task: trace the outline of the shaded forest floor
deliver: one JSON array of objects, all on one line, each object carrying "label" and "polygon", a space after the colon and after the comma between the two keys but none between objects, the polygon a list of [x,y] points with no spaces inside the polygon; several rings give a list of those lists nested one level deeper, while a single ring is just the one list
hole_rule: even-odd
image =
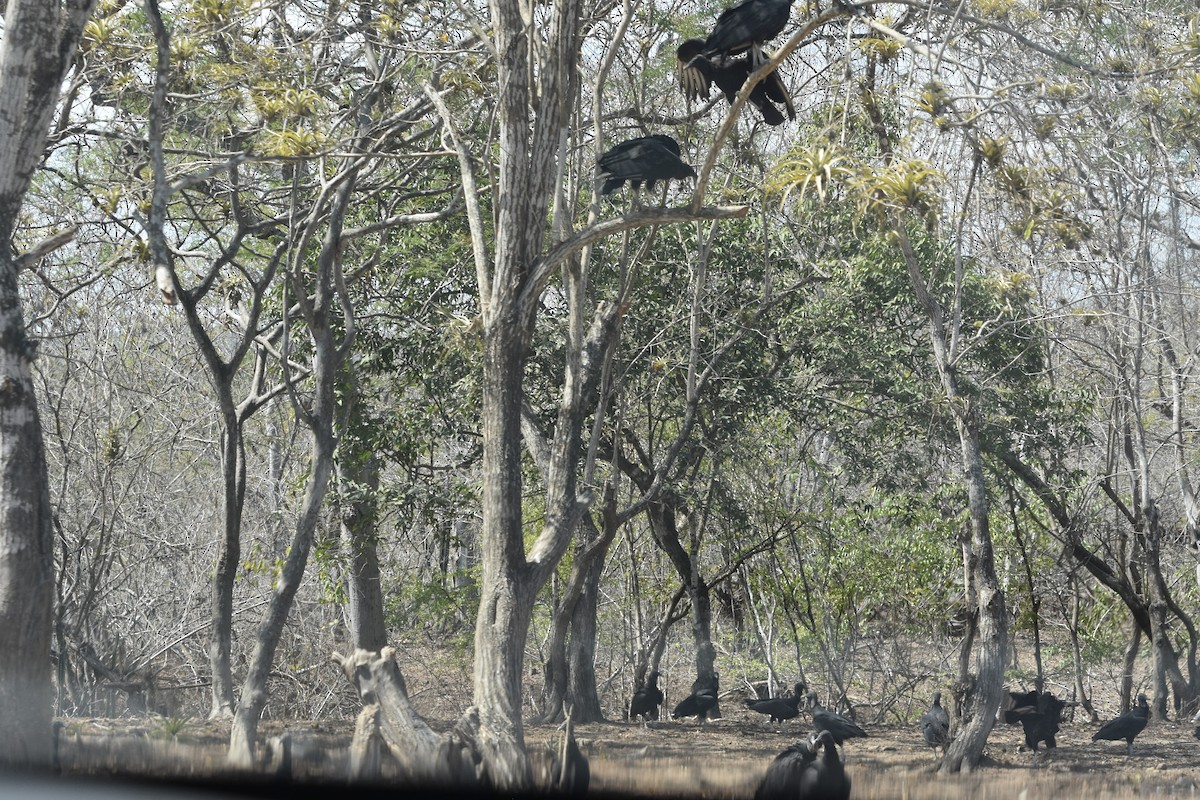
[{"label": "shaded forest floor", "polygon": [[[1133,756],[1126,755],[1124,742],[1090,742],[1095,726],[1064,724],[1056,751],[1035,757],[1021,749],[1021,728],[998,725],[990,738],[985,766],[970,775],[945,777],[932,774],[933,754],[921,741],[915,726],[883,725],[867,726],[871,738],[849,741],[844,751],[856,798],[1007,798],[1061,800],[1067,798],[1200,797],[1200,745],[1190,724],[1154,721],[1135,743]],[[725,718],[701,727],[691,721],[651,723],[649,727],[618,722],[578,725],[577,737],[592,766],[593,792],[660,797],[749,798],[773,756],[808,731],[805,715],[784,725],[771,725],[730,703]],[[221,774],[229,722],[192,721],[175,731],[161,720],[68,719],[63,730],[61,758],[64,774],[83,777],[139,775],[198,779]],[[294,742],[295,780],[331,781],[343,777],[353,721],[341,722],[263,721],[259,732],[263,740],[288,730]],[[539,751],[561,735],[554,726],[528,726],[527,737],[531,751]]]}]

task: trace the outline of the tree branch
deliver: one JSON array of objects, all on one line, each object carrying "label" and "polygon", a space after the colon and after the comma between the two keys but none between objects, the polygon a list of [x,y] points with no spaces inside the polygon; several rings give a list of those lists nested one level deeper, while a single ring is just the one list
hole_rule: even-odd
[{"label": "tree branch", "polygon": [[535,262],[530,272],[531,276],[520,296],[519,303],[524,308],[537,300],[553,272],[560,263],[586,246],[606,237],[627,230],[654,225],[672,224],[698,220],[711,220],[741,218],[748,213],[748,206],[729,206],[725,207],[670,207],[638,210],[588,226],[554,246]]}]

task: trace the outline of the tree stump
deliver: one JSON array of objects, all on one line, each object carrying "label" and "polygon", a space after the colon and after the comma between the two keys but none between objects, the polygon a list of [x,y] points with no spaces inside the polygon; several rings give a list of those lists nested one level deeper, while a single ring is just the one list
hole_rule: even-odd
[{"label": "tree stump", "polygon": [[479,719],[475,708],[469,708],[450,732],[440,735],[433,731],[412,707],[393,649],[385,646],[380,652],[357,650],[348,657],[334,652],[333,657],[358,692],[365,706],[358,718],[351,750],[350,780],[359,782],[379,779],[383,747],[391,755],[408,781],[415,785],[445,788],[477,788],[487,785],[478,739]]}]

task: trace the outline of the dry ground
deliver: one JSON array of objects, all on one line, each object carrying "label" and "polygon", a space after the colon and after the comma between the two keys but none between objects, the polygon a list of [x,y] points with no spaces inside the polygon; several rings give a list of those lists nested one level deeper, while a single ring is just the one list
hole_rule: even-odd
[{"label": "dry ground", "polygon": [[[1124,742],[1090,742],[1093,725],[1064,725],[1056,751],[1036,757],[1021,750],[1021,728],[998,725],[989,742],[987,765],[969,776],[940,777],[929,771],[934,760],[913,726],[866,726],[871,738],[849,741],[844,751],[856,798],[1010,798],[1014,800],[1047,800],[1200,796],[1200,743],[1192,735],[1193,725],[1153,722],[1136,742],[1133,756],[1126,756]],[[649,726],[616,722],[577,726],[577,736],[592,765],[592,791],[658,797],[748,798],[773,756],[808,730],[804,718],[774,726],[730,703],[725,718],[701,727],[691,721],[653,723]],[[228,722],[192,722],[173,740],[160,720],[66,720],[62,758],[65,774],[87,775],[143,773],[200,776],[219,770],[228,734]],[[264,721],[260,732],[264,739],[288,729],[296,742],[296,776],[328,779],[342,775],[352,722],[315,723]],[[560,734],[552,726],[532,726],[526,732],[532,749],[550,742]]]}]

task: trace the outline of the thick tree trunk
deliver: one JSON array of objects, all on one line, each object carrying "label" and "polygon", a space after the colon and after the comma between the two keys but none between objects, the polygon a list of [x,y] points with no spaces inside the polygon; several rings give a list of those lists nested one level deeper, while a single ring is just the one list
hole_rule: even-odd
[{"label": "thick tree trunk", "polygon": [[33,345],[26,339],[22,309],[17,290],[17,268],[8,246],[11,237],[2,235],[3,251],[0,255],[0,764],[13,770],[50,764],[52,699],[50,661],[54,588],[53,533],[48,477],[41,428],[31,371]]},{"label": "thick tree trunk", "polygon": [[570,680],[567,702],[571,709],[572,720],[578,723],[601,722],[605,720],[599,697],[595,672],[595,658],[598,624],[597,619],[600,582],[608,549],[607,545],[601,554],[591,559],[584,580],[584,586],[571,618],[571,635],[568,654]]},{"label": "thick tree trunk", "polygon": [[[25,330],[18,275],[22,265],[13,242],[25,196],[36,168],[40,165],[62,83],[84,27],[95,4],[86,0],[9,0],[4,7],[4,33],[0,40],[0,764],[13,771],[48,766],[52,756],[51,716],[53,701],[51,674],[52,607],[55,591],[51,505],[43,439],[31,371],[34,347]],[[37,248],[45,254],[53,249],[48,240]]]},{"label": "thick tree trunk", "polygon": [[531,775],[525,748],[521,704],[521,685],[523,654],[534,600],[521,590],[528,584],[509,571],[506,579],[495,573],[489,574],[485,559],[481,588],[482,600],[475,637],[475,704],[479,711],[481,727],[481,750],[490,783],[503,790],[529,787]]},{"label": "thick tree trunk", "polygon": [[346,448],[347,442],[352,440],[352,433],[340,437],[338,470],[343,501],[340,520],[341,540],[347,560],[347,611],[351,641],[357,649],[380,651],[386,644],[386,626],[377,546],[376,507],[379,484],[378,464],[373,454],[360,447]]},{"label": "thick tree trunk", "polygon": [[567,697],[570,672],[567,650],[567,643],[575,602],[571,602],[569,610],[565,606],[566,592],[558,604],[552,616],[550,632],[547,643],[547,655],[543,665],[542,709],[536,719],[539,724],[554,724],[564,719],[563,708]]},{"label": "thick tree trunk", "polygon": [[474,699],[480,715],[482,752],[491,783],[502,789],[522,789],[530,785],[531,775],[525,751],[521,707],[521,684],[523,655],[533,603],[525,558],[522,513],[520,410],[525,350],[521,327],[513,319],[499,321],[485,332],[483,427],[483,520],[480,589],[481,602],[476,621]]}]

